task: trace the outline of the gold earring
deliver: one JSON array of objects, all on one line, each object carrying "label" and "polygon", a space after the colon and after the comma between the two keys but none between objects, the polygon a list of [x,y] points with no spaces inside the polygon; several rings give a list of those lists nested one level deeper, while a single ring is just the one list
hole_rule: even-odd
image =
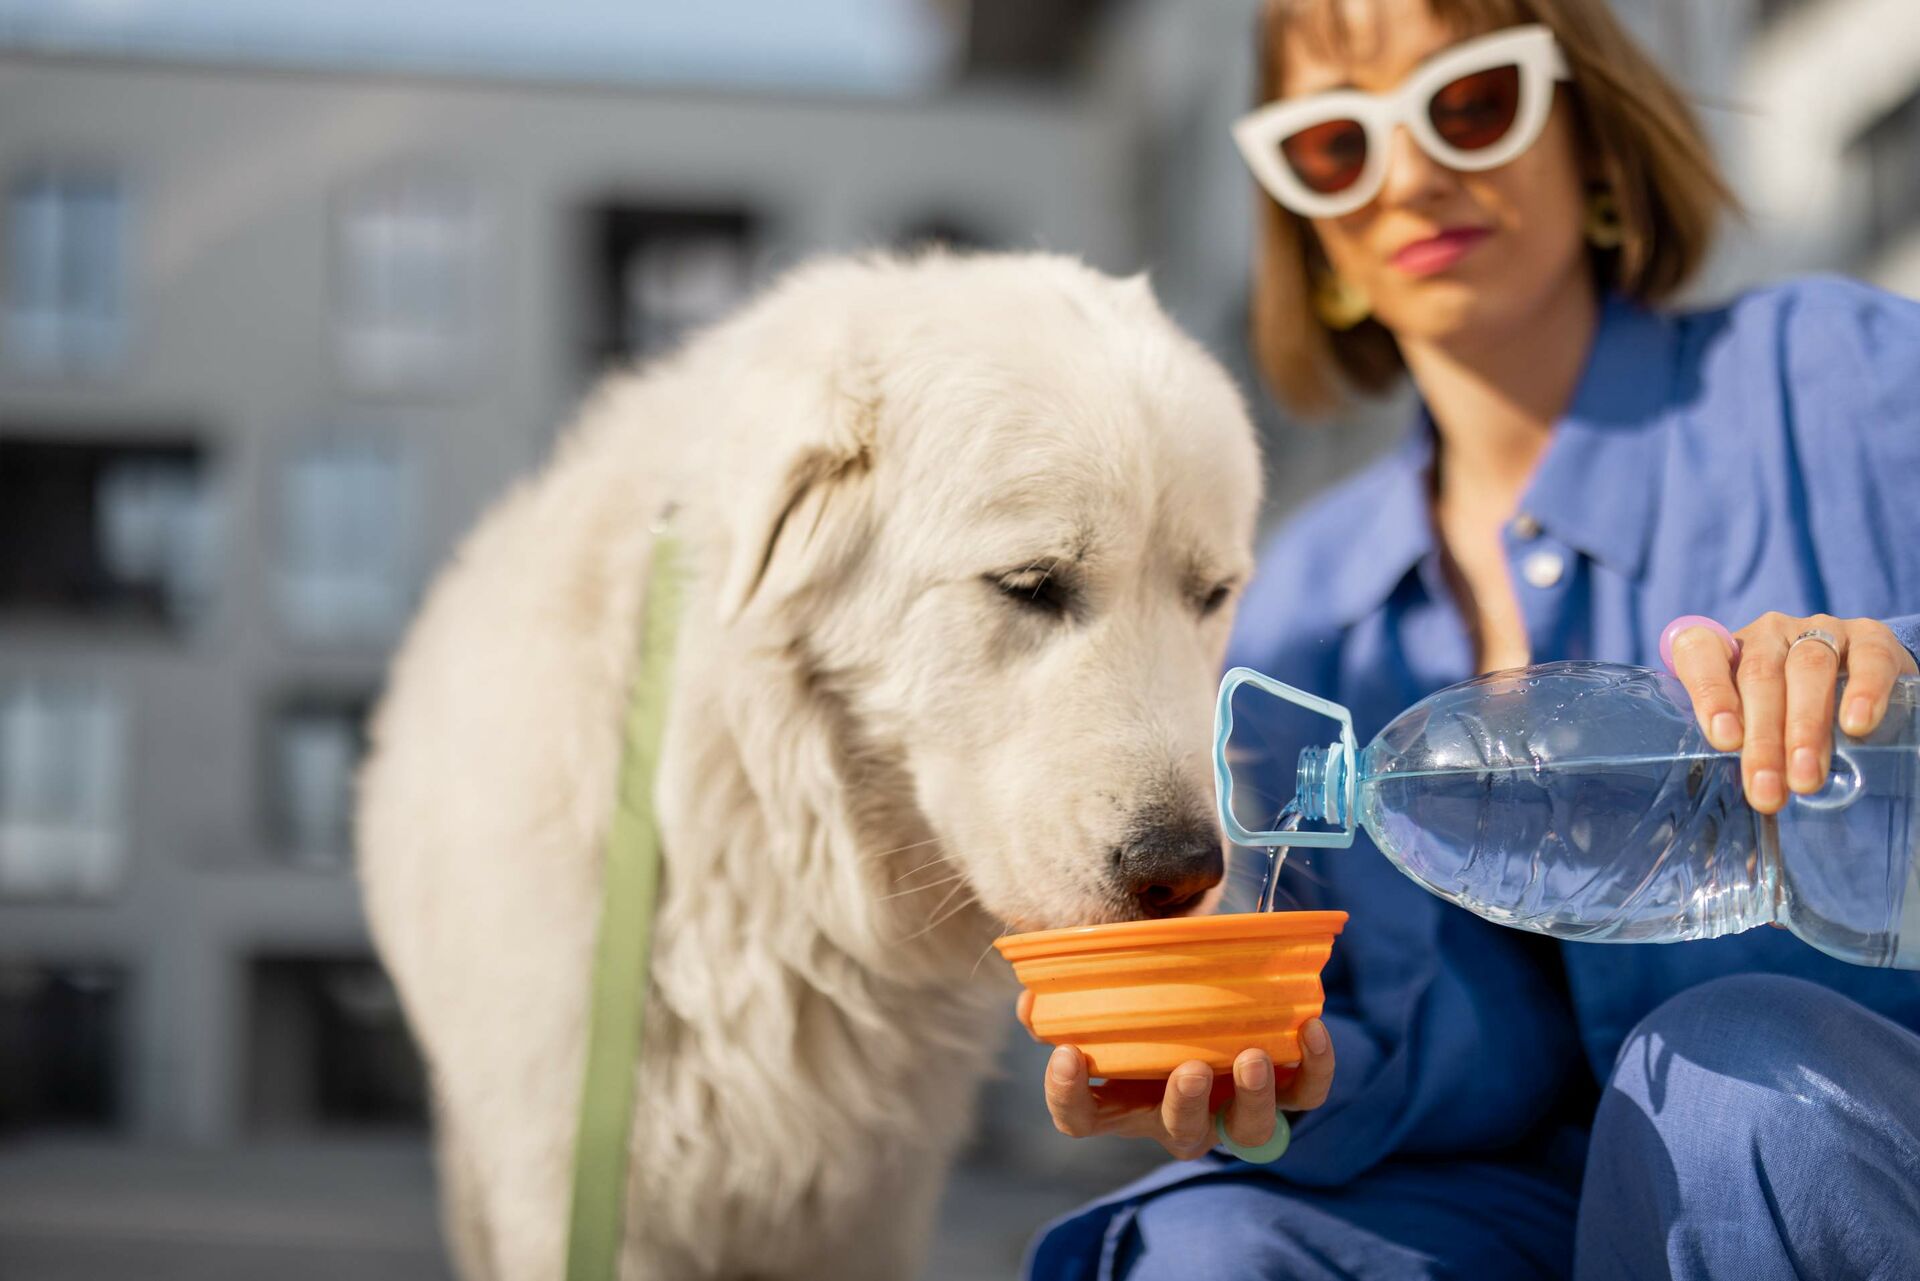
[{"label": "gold earring", "polygon": [[1368,318],[1371,312],[1371,300],[1363,289],[1332,273],[1326,273],[1318,277],[1313,286],[1312,303],[1316,314],[1327,327],[1339,331],[1351,330]]},{"label": "gold earring", "polygon": [[1584,237],[1590,245],[1601,250],[1618,249],[1624,240],[1624,228],[1617,200],[1609,187],[1599,187],[1590,194],[1586,203],[1583,227]]}]

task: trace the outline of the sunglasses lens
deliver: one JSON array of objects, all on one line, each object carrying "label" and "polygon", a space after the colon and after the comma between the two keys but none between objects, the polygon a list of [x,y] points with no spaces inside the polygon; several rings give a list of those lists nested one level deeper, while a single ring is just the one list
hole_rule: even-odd
[{"label": "sunglasses lens", "polygon": [[1285,160],[1303,184],[1317,193],[1330,194],[1347,189],[1359,178],[1367,158],[1367,140],[1365,128],[1355,120],[1341,119],[1314,125],[1284,139],[1280,145]]},{"label": "sunglasses lens", "polygon": [[1521,78],[1518,66],[1507,65],[1476,72],[1450,82],[1435,93],[1428,106],[1428,116],[1435,131],[1448,144],[1462,151],[1480,150],[1494,145],[1507,135],[1515,122],[1519,102]]}]

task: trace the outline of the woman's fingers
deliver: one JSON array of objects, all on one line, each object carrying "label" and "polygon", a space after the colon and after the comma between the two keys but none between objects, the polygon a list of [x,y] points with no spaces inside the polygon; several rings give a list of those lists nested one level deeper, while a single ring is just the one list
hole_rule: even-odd
[{"label": "woman's fingers", "polygon": [[1107,1135],[1151,1138],[1182,1160],[1204,1154],[1213,1144],[1208,1100],[1213,1074],[1206,1064],[1197,1060],[1182,1064],[1167,1081],[1108,1081],[1095,1088],[1090,1085],[1085,1058],[1073,1046],[1060,1046],[1051,1054],[1045,1076],[1045,1095],[1050,1113],[1059,1132],[1077,1138]]},{"label": "woman's fingers", "polygon": [[1742,756],[1743,791],[1755,809],[1768,815],[1777,812],[1786,802],[1784,743],[1786,696],[1785,660],[1787,643],[1775,621],[1782,616],[1770,614],[1741,630],[1742,654],[1736,681],[1744,712]]},{"label": "woman's fingers", "polygon": [[1202,1060],[1190,1060],[1176,1068],[1168,1079],[1160,1111],[1160,1119],[1165,1132],[1163,1146],[1177,1159],[1190,1159],[1204,1154],[1214,1143],[1209,1097],[1213,1081],[1213,1070]]},{"label": "woman's fingers", "polygon": [[[1811,794],[1825,787],[1830,776],[1836,715],[1843,732],[1856,736],[1868,733],[1883,719],[1897,677],[1920,674],[1913,656],[1885,624],[1869,619],[1843,620],[1826,615],[1798,617],[1771,612],[1737,633],[1743,648],[1735,679],[1743,720],[1742,766],[1744,789],[1753,808],[1768,814],[1781,810],[1792,793]],[[1843,706],[1836,708],[1836,681],[1844,674],[1848,682]],[[1814,630],[1834,639],[1832,647],[1817,637],[1800,638]],[[1677,637],[1674,646],[1677,667],[1681,646]]]},{"label": "woman's fingers", "polygon": [[1272,1062],[1263,1051],[1249,1049],[1240,1054],[1233,1065],[1234,1095],[1226,1110],[1224,1129],[1234,1142],[1246,1148],[1257,1148],[1267,1143],[1273,1136],[1276,1126],[1275,1076]]},{"label": "woman's fingers", "polygon": [[1844,704],[1840,710],[1840,724],[1843,732],[1858,737],[1871,733],[1885,716],[1896,677],[1920,674],[1913,655],[1884,624],[1867,620],[1855,620],[1847,624],[1848,677]]},{"label": "woman's fingers", "polygon": [[1712,746],[1719,751],[1738,751],[1743,740],[1740,697],[1735,683],[1732,654],[1718,634],[1704,627],[1691,627],[1674,637],[1671,648],[1674,672],[1688,692],[1700,727]]},{"label": "woman's fingers", "polygon": [[1316,1018],[1309,1021],[1301,1030],[1302,1062],[1294,1078],[1277,1093],[1276,1105],[1286,1111],[1307,1111],[1321,1106],[1328,1096],[1335,1069],[1335,1059],[1330,1038],[1322,1020]]},{"label": "woman's fingers", "polygon": [[1086,1060],[1073,1046],[1058,1047],[1049,1058],[1044,1093],[1057,1129],[1072,1137],[1111,1135],[1152,1138],[1179,1160],[1205,1155],[1215,1144],[1214,1111],[1225,1102],[1224,1128],[1238,1146],[1257,1149],[1273,1138],[1278,1111],[1304,1111],[1320,1106],[1327,1097],[1334,1070],[1334,1055],[1323,1022],[1314,1018],[1301,1030],[1302,1064],[1290,1075],[1276,1071],[1267,1053],[1253,1048],[1240,1053],[1230,1074],[1217,1078],[1205,1061],[1191,1060],[1180,1065],[1166,1080],[1110,1080],[1091,1086]]},{"label": "woman's fingers", "polygon": [[1071,1137],[1088,1137],[1098,1132],[1096,1126],[1098,1107],[1090,1088],[1084,1059],[1073,1046],[1057,1047],[1050,1057],[1045,1076],[1045,1096],[1049,1110],[1058,1131]]},{"label": "woman's fingers", "polygon": [[[1783,663],[1785,691],[1784,746],[1787,784],[1794,793],[1811,794],[1825,785],[1831,762],[1835,685],[1846,657],[1845,626],[1835,619],[1816,617],[1803,620],[1806,625],[1785,640],[1788,647]],[[1795,645],[1793,638],[1814,627],[1836,638],[1838,649],[1813,638]]]}]

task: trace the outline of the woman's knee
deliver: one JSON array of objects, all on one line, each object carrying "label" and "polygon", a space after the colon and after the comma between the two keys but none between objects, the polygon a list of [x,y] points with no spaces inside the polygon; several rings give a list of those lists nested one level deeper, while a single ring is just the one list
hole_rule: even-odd
[{"label": "woman's knee", "polygon": [[1741,975],[1700,984],[1664,1002],[1635,1027],[1621,1050],[1596,1115],[1588,1171],[1590,1193],[1598,1186],[1670,1206],[1697,1201],[1699,1186],[1723,1189],[1743,1171],[1774,1184],[1769,1195],[1791,1195],[1799,1184],[1811,1195],[1863,1165],[1920,1168],[1920,1039],[1830,989],[1783,975]]},{"label": "woman's knee", "polygon": [[1284,1199],[1253,1185],[1229,1183],[1198,1183],[1161,1195],[1141,1205],[1114,1244],[1112,1277],[1131,1281],[1171,1281],[1194,1276],[1217,1277],[1227,1281],[1293,1273],[1274,1273],[1276,1251],[1284,1253],[1297,1243],[1276,1225],[1288,1215]]},{"label": "woman's knee", "polygon": [[1636,1056],[1672,1054],[1696,1063],[1731,1064],[1737,1059],[1748,1068],[1799,1058],[1798,1052],[1837,1025],[1872,1017],[1863,1008],[1832,990],[1795,978],[1767,973],[1725,976],[1685,989],[1654,1008],[1629,1032],[1614,1067],[1616,1076]]}]

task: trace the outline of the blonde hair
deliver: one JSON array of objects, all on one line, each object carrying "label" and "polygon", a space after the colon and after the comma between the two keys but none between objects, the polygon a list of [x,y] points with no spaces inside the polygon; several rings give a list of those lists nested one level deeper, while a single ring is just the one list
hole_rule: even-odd
[{"label": "blonde hair", "polygon": [[[1426,0],[1435,18],[1466,35],[1534,21],[1551,28],[1570,65],[1579,142],[1617,202],[1622,236],[1617,249],[1589,251],[1598,284],[1649,304],[1667,299],[1695,273],[1708,252],[1718,214],[1735,204],[1692,111],[1675,87],[1622,28],[1603,0]],[[1374,393],[1390,388],[1404,368],[1391,331],[1373,319],[1339,332],[1324,325],[1313,304],[1314,279],[1327,268],[1308,223],[1260,192],[1250,322],[1254,356],[1271,390],[1290,410],[1313,417],[1336,409],[1351,391]],[[1281,78],[1279,34],[1284,24],[1322,6],[1337,41],[1346,38],[1338,0],[1263,0],[1259,36],[1259,102],[1278,97]]]}]

